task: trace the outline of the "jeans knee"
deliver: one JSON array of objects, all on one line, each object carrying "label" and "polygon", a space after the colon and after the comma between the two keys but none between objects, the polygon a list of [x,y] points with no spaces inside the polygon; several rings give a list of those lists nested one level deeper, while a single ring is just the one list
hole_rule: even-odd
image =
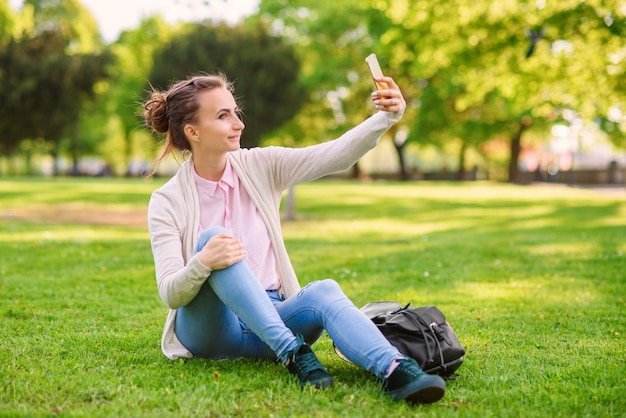
[{"label": "jeans knee", "polygon": [[327,278],[329,279],[324,279],[319,281],[319,285],[323,292],[332,294],[336,294],[338,293],[342,295],[343,295],[343,291],[341,289],[338,283],[333,279]]},{"label": "jeans knee", "polygon": [[230,234],[230,232],[225,228],[218,226],[214,226],[206,229],[201,232],[198,239],[196,246],[196,252],[200,251],[212,237],[217,235],[221,233],[225,233]]},{"label": "jeans knee", "polygon": [[331,279],[324,279],[314,282],[310,283],[307,287],[317,296],[322,300],[334,300],[340,298],[344,298],[345,296],[342,290],[339,285],[335,280]]}]

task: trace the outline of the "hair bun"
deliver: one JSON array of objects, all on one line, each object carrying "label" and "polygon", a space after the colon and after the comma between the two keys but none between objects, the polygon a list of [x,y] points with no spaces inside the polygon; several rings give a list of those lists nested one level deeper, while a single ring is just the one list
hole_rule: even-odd
[{"label": "hair bun", "polygon": [[144,118],[147,126],[151,127],[155,131],[159,133],[166,133],[169,129],[169,119],[167,113],[167,101],[166,96],[163,92],[152,91],[150,98],[144,105]]}]

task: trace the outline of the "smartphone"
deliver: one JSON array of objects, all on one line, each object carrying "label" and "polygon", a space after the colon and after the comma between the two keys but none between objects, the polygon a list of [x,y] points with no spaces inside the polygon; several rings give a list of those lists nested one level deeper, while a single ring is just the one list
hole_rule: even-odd
[{"label": "smartphone", "polygon": [[375,54],[373,53],[367,56],[365,60],[368,65],[369,69],[375,85],[376,89],[379,90],[387,89],[388,87],[387,83],[375,80],[375,78],[384,76],[379,63]]}]

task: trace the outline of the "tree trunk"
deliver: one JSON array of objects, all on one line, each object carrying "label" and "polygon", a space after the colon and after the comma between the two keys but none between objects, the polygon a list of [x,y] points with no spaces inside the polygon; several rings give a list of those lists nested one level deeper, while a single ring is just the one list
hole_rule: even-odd
[{"label": "tree trunk", "polygon": [[28,175],[32,175],[34,174],[32,166],[32,152],[31,150],[27,150],[24,152],[24,156],[25,170]]},{"label": "tree trunk", "polygon": [[72,175],[76,176],[79,175],[79,167],[80,153],[77,147],[73,145],[71,155],[72,153]]},{"label": "tree trunk", "polygon": [[508,170],[508,182],[513,183],[520,183],[519,162],[519,156],[521,152],[521,139],[524,132],[531,124],[531,120],[529,116],[524,116],[521,120],[517,131],[511,139],[510,150],[510,158]]},{"label": "tree trunk", "polygon": [[401,181],[408,181],[410,178],[406,165],[404,152],[406,141],[400,144],[395,141],[393,141],[394,148],[397,152],[399,165],[399,177]]},{"label": "tree trunk", "polygon": [[408,131],[401,129],[394,125],[390,128],[389,132],[392,137],[392,142],[395,149],[398,157],[399,169],[399,179],[402,181],[406,181],[410,180],[410,175],[407,168],[406,163],[405,155],[404,153],[407,142],[408,135]]},{"label": "tree trunk", "polygon": [[465,140],[462,140],[461,147],[459,153],[458,170],[457,179],[460,181],[466,180],[465,172],[466,154],[467,148],[467,144]]},{"label": "tree trunk", "polygon": [[133,145],[132,140],[131,131],[124,128],[124,139],[125,147],[124,154],[125,174],[129,178],[131,175],[130,171],[130,167],[132,152]]},{"label": "tree trunk", "polygon": [[284,216],[284,220],[288,221],[292,221],[296,219],[295,200],[295,186],[290,186],[287,192],[287,195],[285,199]]},{"label": "tree trunk", "polygon": [[56,142],[55,142],[52,147],[51,154],[53,161],[52,173],[53,177],[57,177],[59,174],[59,160],[58,162],[59,155],[58,146]]}]

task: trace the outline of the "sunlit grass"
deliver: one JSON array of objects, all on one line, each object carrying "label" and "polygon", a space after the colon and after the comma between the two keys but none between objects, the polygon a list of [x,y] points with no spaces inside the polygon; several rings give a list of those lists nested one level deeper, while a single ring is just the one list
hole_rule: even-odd
[{"label": "sunlit grass", "polygon": [[15,242],[29,243],[32,245],[43,242],[58,243],[61,245],[68,243],[74,243],[78,244],[93,241],[107,241],[111,242],[120,241],[135,240],[139,239],[148,240],[149,238],[147,230],[134,230],[130,231],[127,229],[115,228],[92,227],[80,225],[39,224],[35,230],[27,230],[19,225],[15,224],[14,227],[8,226],[0,232],[0,242]]},{"label": "sunlit grass", "polygon": [[125,208],[146,206],[149,194],[162,180],[151,180],[135,179],[123,182],[118,181],[107,178],[80,178],[18,179],[0,181],[0,197],[3,208],[20,208],[23,204],[32,207],[39,207],[43,205],[68,205],[74,207],[79,207],[83,204],[87,207],[92,207],[103,203],[109,207],[118,207]]},{"label": "sunlit grass", "polygon": [[278,416],[577,417],[622,416],[625,410],[626,324],[626,201],[621,193],[612,195],[555,185],[529,187],[486,183],[359,183],[326,180],[296,187],[297,220],[282,225],[287,246],[302,284],[325,277],[335,278],[358,306],[375,299],[441,307],[468,351],[458,379],[449,383],[445,399],[434,405],[419,407],[393,403],[383,395],[375,378],[336,357],[326,335],[315,344],[316,352],[335,378],[333,389],[323,392],[299,391],[287,372],[275,364],[248,360],[221,362],[198,360],[170,362],[161,355],[159,344],[166,308],[158,298],[147,229],[143,219],[149,195],[164,180],[70,179],[0,179],[0,386],[0,416]]}]

